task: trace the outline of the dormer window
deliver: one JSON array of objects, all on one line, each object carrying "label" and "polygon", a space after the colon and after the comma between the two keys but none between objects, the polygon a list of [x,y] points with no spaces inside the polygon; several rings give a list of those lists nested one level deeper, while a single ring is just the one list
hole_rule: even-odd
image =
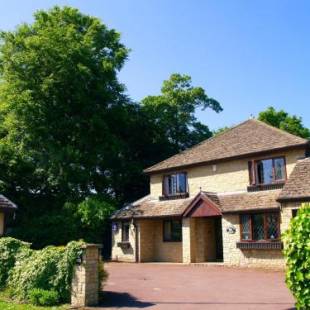
[{"label": "dormer window", "polygon": [[178,173],[167,175],[164,176],[163,185],[163,195],[166,196],[174,196],[187,193],[187,174],[183,172],[184,173]]},{"label": "dormer window", "polygon": [[286,180],[286,166],[284,157],[277,157],[273,158],[263,159],[249,162],[250,182],[251,185],[268,185],[283,182]]}]

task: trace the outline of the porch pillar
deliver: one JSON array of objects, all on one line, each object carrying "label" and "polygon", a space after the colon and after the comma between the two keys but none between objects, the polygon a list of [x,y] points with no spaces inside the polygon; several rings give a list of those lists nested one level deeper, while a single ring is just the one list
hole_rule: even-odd
[{"label": "porch pillar", "polygon": [[183,263],[188,263],[188,264],[195,261],[195,244],[194,225],[195,223],[193,219],[189,218],[183,218],[182,223],[182,247]]}]

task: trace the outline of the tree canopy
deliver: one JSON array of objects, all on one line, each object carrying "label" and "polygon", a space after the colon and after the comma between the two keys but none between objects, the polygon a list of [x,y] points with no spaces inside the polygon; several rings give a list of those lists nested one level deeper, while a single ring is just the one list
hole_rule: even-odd
[{"label": "tree canopy", "polygon": [[286,131],[292,134],[299,136],[303,138],[310,139],[310,130],[303,125],[302,118],[295,115],[291,115],[285,111],[281,110],[277,111],[272,107],[268,107],[265,111],[259,112],[258,119],[268,124]]},{"label": "tree canopy", "polygon": [[[122,67],[127,56],[127,49],[119,42],[119,35],[115,30],[110,30],[96,18],[81,14],[78,10],[67,7],[61,9],[56,7],[47,12],[43,11],[36,12],[34,24],[23,24],[12,32],[3,32],[1,36],[2,42],[0,49],[1,77],[0,107],[2,119],[0,149],[4,154],[0,158],[1,166],[7,168],[5,175],[14,174],[17,181],[23,175],[23,183],[18,184],[21,190],[33,193],[63,194],[67,197],[82,197],[92,191],[101,191],[109,187],[108,173],[111,157],[117,158],[119,147],[112,125],[125,98],[123,94],[124,87],[117,81],[117,73]],[[8,156],[15,157],[8,167],[4,161]],[[25,169],[27,173],[21,173],[20,169]]]},{"label": "tree canopy", "polygon": [[156,96],[148,96],[142,100],[142,108],[150,117],[150,121],[160,136],[166,138],[177,152],[210,137],[212,134],[207,126],[198,121],[194,113],[198,107],[204,110],[208,107],[216,112],[222,111],[221,105],[214,99],[208,97],[205,91],[202,87],[196,87],[192,86],[191,76],[178,74],[172,74],[169,79],[164,81],[161,90],[161,94]]},{"label": "tree canopy", "polygon": [[140,197],[148,192],[148,182],[142,172],[144,168],[197,143],[212,134],[206,125],[201,124],[195,117],[195,110],[209,108],[219,112],[222,108],[217,101],[208,97],[203,87],[193,87],[189,76],[174,73],[163,85],[161,94],[144,98],[141,103],[132,102],[125,93],[125,86],[120,83],[117,76],[128,56],[128,49],[121,43],[119,32],[109,28],[98,19],[84,14],[73,8],[57,6],[49,10],[35,12],[33,24],[22,24],[14,30],[1,33],[0,50],[0,166],[1,170],[0,191],[18,204],[19,208],[14,236],[33,242],[37,248],[49,244],[63,244],[73,239],[80,238],[82,234],[89,241],[99,242],[110,214],[114,208]]}]

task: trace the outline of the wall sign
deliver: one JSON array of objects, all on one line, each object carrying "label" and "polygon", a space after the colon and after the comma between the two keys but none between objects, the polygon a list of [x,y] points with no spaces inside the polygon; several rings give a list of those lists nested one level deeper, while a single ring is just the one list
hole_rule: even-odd
[{"label": "wall sign", "polygon": [[230,234],[235,234],[236,233],[236,229],[235,226],[231,225],[228,227],[227,226],[226,232]]}]

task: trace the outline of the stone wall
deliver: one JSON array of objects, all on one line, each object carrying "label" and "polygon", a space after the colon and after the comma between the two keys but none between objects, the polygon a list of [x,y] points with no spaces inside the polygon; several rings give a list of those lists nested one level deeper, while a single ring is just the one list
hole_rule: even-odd
[{"label": "stone wall", "polygon": [[155,226],[154,240],[155,244],[155,261],[162,262],[182,262],[182,242],[164,242],[163,239],[163,220],[158,220]]},{"label": "stone wall", "polygon": [[129,246],[123,246],[119,244],[122,240],[122,221],[121,223],[120,221],[116,223],[118,228],[116,231],[112,231],[112,260],[117,261],[131,262],[135,262],[136,260],[136,236],[135,227],[132,222],[130,222],[129,237]]},{"label": "stone wall", "polygon": [[4,213],[0,212],[0,235],[1,237],[4,233]]},{"label": "stone wall", "polygon": [[[233,160],[216,164],[217,165],[209,165],[194,167],[187,169],[181,169],[181,171],[187,171],[188,175],[189,196],[195,196],[201,189],[206,191],[221,192],[245,191],[249,185],[248,162],[251,158],[245,158],[247,159]],[[305,155],[303,150],[290,150],[292,151],[280,152],[275,152],[269,155],[272,156],[286,156],[286,161],[287,175],[289,176],[295,166],[296,162],[298,158]],[[150,194],[154,197],[162,196],[162,182],[163,174],[155,174],[150,176]],[[259,159],[259,157],[255,157],[255,159]]]},{"label": "stone wall", "polygon": [[293,210],[301,207],[301,203],[295,202],[291,202],[287,203],[284,203],[280,206],[282,206],[281,214],[282,213],[281,219],[281,223],[280,227],[282,233],[283,232],[288,229],[289,224],[291,219]]},{"label": "stone wall", "polygon": [[[159,219],[151,220],[147,219],[145,220],[136,220],[136,226],[138,230],[138,240],[139,244],[138,248],[139,252],[137,257],[140,262],[182,262],[182,242],[163,242],[163,220]],[[118,242],[121,242],[121,222],[118,223],[119,228],[116,232],[112,232],[112,260],[116,261],[131,262],[136,262],[136,243],[135,228],[133,224],[131,224],[130,229],[129,248],[118,246]]]},{"label": "stone wall", "polygon": [[101,258],[99,252],[100,246],[90,244],[85,246],[83,255],[81,263],[75,267],[74,277],[72,281],[71,296],[71,304],[73,307],[77,307],[94,306],[98,305],[99,299],[99,290],[100,286],[99,279],[99,265],[101,262]]},{"label": "stone wall", "polygon": [[[182,242],[163,242],[163,219],[143,220],[137,220],[139,249],[138,257],[140,262],[177,262],[190,263],[212,261],[216,258],[215,228],[213,219],[197,218],[183,218],[182,223]],[[281,250],[242,250],[237,248],[236,243],[240,241],[240,231],[239,214],[232,215],[223,215],[222,220],[223,248],[224,264],[235,266],[258,267],[280,269],[284,267],[284,259]],[[114,260],[135,262],[136,259],[135,254],[135,234],[134,225],[131,225],[130,232],[130,249],[126,250],[117,246],[117,242],[121,240],[121,225],[119,222],[119,230],[113,233],[113,240],[112,257]],[[281,222],[280,227],[282,233],[287,229],[292,215],[292,210],[301,207],[299,203],[282,204],[281,215]],[[232,235],[225,230],[232,225],[236,228],[236,232]]]},{"label": "stone wall", "polygon": [[[223,247],[224,261],[227,265],[231,265],[253,267],[273,268],[280,269],[284,268],[285,264],[284,258],[281,250],[241,250],[236,247],[236,243],[240,240],[240,230],[239,215],[224,215],[222,219],[223,243]],[[292,209],[300,208],[300,203],[288,203],[290,204],[283,205],[280,213],[281,217],[280,228],[282,234],[288,227],[290,221],[292,217]],[[230,234],[225,230],[232,224],[236,229],[236,234]]]}]

